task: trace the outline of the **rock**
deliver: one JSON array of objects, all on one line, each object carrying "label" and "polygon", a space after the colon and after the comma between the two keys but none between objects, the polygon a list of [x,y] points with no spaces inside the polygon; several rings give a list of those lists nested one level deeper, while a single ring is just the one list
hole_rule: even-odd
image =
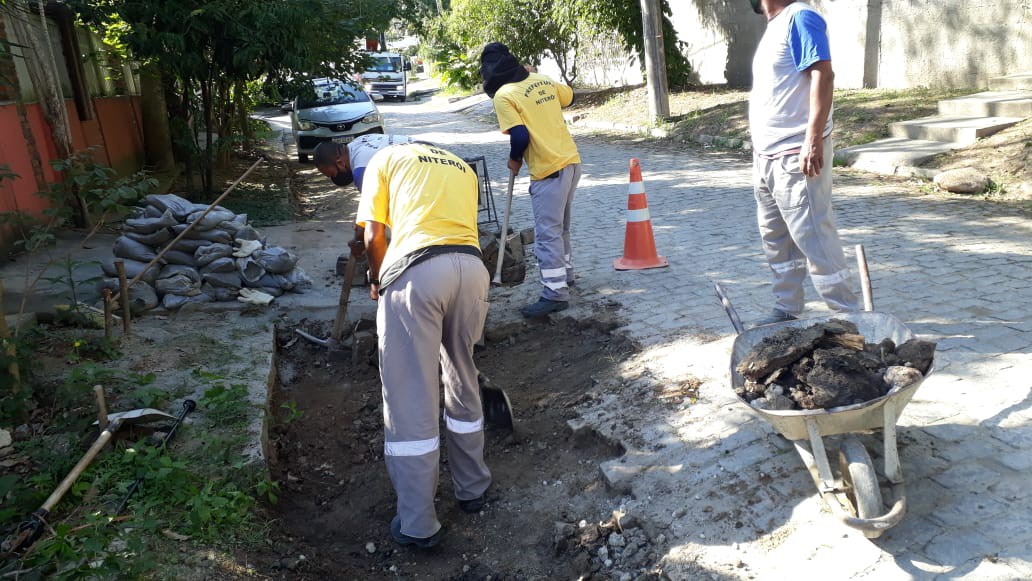
[{"label": "rock", "polygon": [[376,545],[372,542],[368,542],[365,546],[366,551],[370,554],[374,554],[376,551]]},{"label": "rock", "polygon": [[0,429],[0,448],[4,448],[11,445],[13,442],[13,438],[9,430],[4,429]]},{"label": "rock", "polygon": [[885,371],[883,378],[886,384],[890,385],[890,389],[901,389],[923,380],[923,374],[919,371],[911,367],[903,366],[889,366]]},{"label": "rock", "polygon": [[932,181],[943,190],[955,193],[968,194],[979,194],[985,191],[989,185],[989,179],[987,176],[973,168],[965,167],[945,171],[936,175]]},{"label": "rock", "polygon": [[619,533],[614,533],[609,536],[608,541],[608,545],[615,548],[619,547],[623,547],[627,544],[623,535]]},{"label": "rock", "polygon": [[1015,193],[1018,199],[1025,200],[1032,200],[1032,182],[1024,182],[1015,189]]},{"label": "rock", "polygon": [[905,362],[905,364],[918,370],[923,374],[927,373],[933,360],[936,343],[934,342],[917,339],[911,339],[896,348],[896,355]]},{"label": "rock", "polygon": [[556,521],[554,524],[554,532],[557,537],[566,538],[573,536],[576,531],[575,525],[566,522]]}]

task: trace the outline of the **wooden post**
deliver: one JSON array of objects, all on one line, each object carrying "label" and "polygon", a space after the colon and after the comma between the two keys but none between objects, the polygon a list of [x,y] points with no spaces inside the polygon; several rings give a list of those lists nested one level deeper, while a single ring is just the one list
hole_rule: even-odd
[{"label": "wooden post", "polygon": [[[17,350],[11,336],[10,330],[6,321],[6,317],[0,316],[0,337],[3,341],[6,356],[10,358],[7,368],[9,373],[12,377],[12,394],[18,394],[21,390],[20,368],[17,359]],[[0,282],[0,311],[2,309],[4,290],[2,279]],[[1,311],[0,315],[3,315]]]},{"label": "wooden post", "polygon": [[111,290],[106,288],[102,290],[103,300],[104,334],[105,339],[111,340],[112,332],[112,302],[113,301]]},{"label": "wooden post", "polygon": [[654,123],[670,118],[669,99],[662,24],[662,14],[660,10],[658,0],[640,0],[643,25],[644,54],[643,56],[646,66],[647,87],[650,117],[650,122]]},{"label": "wooden post", "polygon": [[131,311],[129,297],[129,288],[125,268],[124,261],[119,260],[114,263],[118,274],[120,290],[120,300],[123,312],[123,331],[125,336],[129,336],[131,332]]},{"label": "wooden post", "polygon": [[93,387],[98,406],[98,419],[99,431],[103,432],[109,426],[107,406],[102,385],[96,385]]},{"label": "wooden post", "polygon": [[864,311],[871,312],[874,310],[872,286],[868,268],[868,265],[864,248],[862,244],[857,244],[855,248],[861,282],[861,287],[864,304]]}]

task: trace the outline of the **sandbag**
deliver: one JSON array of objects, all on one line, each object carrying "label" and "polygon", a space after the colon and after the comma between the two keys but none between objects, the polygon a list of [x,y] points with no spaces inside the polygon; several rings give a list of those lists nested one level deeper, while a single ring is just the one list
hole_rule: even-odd
[{"label": "sandbag", "polygon": [[276,287],[262,287],[251,287],[255,289],[275,297],[281,296],[286,292],[284,289]]},{"label": "sandbag", "polygon": [[255,284],[260,278],[266,274],[265,269],[253,258],[247,257],[245,258],[238,258],[236,261],[237,268],[243,281],[249,286]]},{"label": "sandbag", "polygon": [[[158,297],[153,287],[146,283],[141,281],[129,287],[129,294],[130,312],[134,314],[141,313],[154,308],[159,304]],[[111,290],[114,297],[118,300],[120,287],[118,278],[104,278],[97,285],[97,289],[98,293],[102,293],[103,289]]]},{"label": "sandbag", "polygon": [[[218,228],[206,231],[199,231],[195,228],[188,232],[183,238],[188,239],[205,240],[218,243],[230,243],[234,240],[232,233],[224,229]],[[178,224],[173,227],[173,231],[178,235],[188,228],[189,224]]]},{"label": "sandbag", "polygon": [[231,220],[222,222],[216,227],[219,229],[225,230],[235,234],[241,228],[247,225],[247,214],[238,214]]},{"label": "sandbag", "polygon": [[[127,277],[131,279],[135,278],[147,266],[147,262],[142,262],[128,259],[124,259],[123,262]],[[112,257],[101,260],[101,269],[104,274],[109,277],[117,277],[118,275],[114,262],[119,259]],[[147,270],[140,280],[151,285],[158,278],[161,267],[160,265],[154,265]]]},{"label": "sandbag", "polygon": [[275,274],[285,274],[294,269],[298,261],[298,256],[281,247],[272,247],[261,251],[256,254],[255,258],[258,264],[268,272]]},{"label": "sandbag", "polygon": [[171,211],[165,211],[160,218],[137,218],[127,219],[124,223],[123,229],[127,232],[133,232],[141,234],[150,234],[160,229],[174,226],[179,223]]},{"label": "sandbag", "polygon": [[195,211],[193,203],[185,199],[174,194],[151,194],[144,199],[146,203],[157,208],[163,212],[168,210],[180,221],[184,220],[188,215]]},{"label": "sandbag", "polygon": [[200,274],[216,273],[237,272],[237,267],[236,263],[232,258],[224,257],[215,260],[204,266],[200,266]]},{"label": "sandbag", "polygon": [[313,287],[313,281],[308,276],[302,268],[298,267],[283,276],[292,284],[291,292],[300,293]]},{"label": "sandbag", "polygon": [[183,275],[187,277],[191,280],[199,283],[201,280],[201,276],[197,269],[189,266],[174,264],[170,264],[162,268],[158,276],[159,279],[169,278],[178,275]]},{"label": "sandbag", "polygon": [[285,291],[289,291],[293,289],[295,282],[286,276],[279,274],[272,274],[270,273],[265,275],[255,282],[254,288],[279,288]]},{"label": "sandbag", "polygon": [[172,234],[168,228],[162,228],[150,234],[145,234],[129,231],[125,232],[125,236],[126,236],[133,240],[152,247],[158,246],[166,242],[172,238]]},{"label": "sandbag", "polygon": [[183,265],[193,267],[197,267],[197,262],[192,253],[189,253],[178,250],[170,250],[164,254],[165,261],[169,264]]},{"label": "sandbag", "polygon": [[206,303],[213,302],[214,299],[211,295],[197,291],[197,294],[189,296],[184,296],[172,294],[165,294],[162,301],[163,306],[169,310],[176,310],[189,303]]},{"label": "sandbag", "polygon": [[[198,212],[206,211],[210,204],[196,203],[192,203],[192,211],[187,214],[192,214]],[[211,211],[232,212],[226,208],[222,206],[214,206]]]},{"label": "sandbag", "polygon": [[206,240],[183,238],[171,246],[172,249],[186,253],[194,256],[198,248],[208,246],[215,243],[211,241]]},{"label": "sandbag", "polygon": [[198,265],[203,267],[218,259],[232,256],[234,249],[228,244],[215,243],[207,246],[200,247],[195,251],[194,255]]},{"label": "sandbag", "polygon": [[238,294],[239,289],[235,288],[215,286],[205,282],[201,287],[202,293],[210,296],[217,301],[235,301]]},{"label": "sandbag", "polygon": [[237,271],[224,273],[219,272],[215,273],[207,273],[202,275],[202,280],[207,283],[213,286],[218,287],[240,289],[243,285],[240,275]]},{"label": "sandbag", "polygon": [[139,216],[133,216],[140,218],[160,218],[164,212],[160,209],[151,205],[147,205],[142,208]]},{"label": "sandbag", "polygon": [[171,294],[183,296],[195,296],[201,293],[200,288],[200,282],[182,273],[178,273],[166,278],[159,278],[155,284],[155,290],[161,295]]},{"label": "sandbag", "polygon": [[193,230],[200,231],[204,231],[213,229],[221,222],[231,220],[235,217],[234,213],[228,210],[222,209],[214,209],[202,217],[203,211],[198,211],[191,214],[186,219],[187,223],[196,223]]},{"label": "sandbag", "polygon": [[256,229],[249,225],[244,225],[234,234],[236,240],[261,240],[260,233]]},{"label": "sandbag", "polygon": [[155,251],[148,246],[125,236],[121,236],[114,241],[113,252],[116,257],[148,263],[156,257]]}]

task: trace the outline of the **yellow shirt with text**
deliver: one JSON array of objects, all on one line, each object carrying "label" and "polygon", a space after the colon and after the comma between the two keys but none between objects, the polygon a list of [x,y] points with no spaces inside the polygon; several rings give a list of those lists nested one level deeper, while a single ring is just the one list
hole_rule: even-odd
[{"label": "yellow shirt with text", "polygon": [[562,116],[561,109],[571,104],[573,99],[573,91],[570,87],[556,82],[544,75],[532,73],[522,82],[504,84],[495,94],[493,102],[501,131],[506,134],[514,126],[525,125],[530,133],[530,143],[524,154],[532,179],[542,179],[569,165],[580,162],[579,153]]},{"label": "yellow shirt with text", "polygon": [[478,206],[478,181],[473,169],[464,160],[445,150],[427,144],[410,143],[389,146],[376,153],[367,165],[356,217],[357,224],[364,227],[367,221],[383,222],[390,230],[392,236],[379,272],[386,272],[392,264],[416,250],[439,245],[468,245],[479,249],[477,218]]}]

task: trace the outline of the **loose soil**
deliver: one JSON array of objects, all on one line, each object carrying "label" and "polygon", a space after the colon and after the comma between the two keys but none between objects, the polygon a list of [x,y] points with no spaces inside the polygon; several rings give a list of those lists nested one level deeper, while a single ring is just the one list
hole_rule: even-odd
[{"label": "loose soil", "polygon": [[[280,384],[271,402],[278,418],[270,434],[271,472],[282,488],[274,517],[280,520],[271,548],[252,558],[262,572],[291,578],[389,578],[399,576],[438,579],[525,579],[590,578],[655,578],[659,551],[650,540],[648,524],[625,515],[618,524],[612,517],[622,500],[606,489],[598,463],[622,455],[623,447],[588,431],[572,431],[565,421],[577,416],[576,408],[597,396],[592,389],[601,379],[618,373],[619,361],[634,350],[625,339],[607,333],[607,312],[580,322],[569,319],[535,326],[505,337],[491,336],[488,346],[474,355],[479,369],[510,396],[518,425],[514,433],[487,431],[486,457],[494,478],[485,509],[473,516],[460,511],[452,495],[446,448],[443,452],[437,510],[448,536],[430,551],[398,547],[390,539],[387,525],[395,513],[395,496],[383,462],[381,386],[376,368],[368,361],[352,362],[349,353],[342,358],[298,338],[290,325],[278,330]],[[325,336],[326,322],[302,321],[298,324],[318,336]]]}]

